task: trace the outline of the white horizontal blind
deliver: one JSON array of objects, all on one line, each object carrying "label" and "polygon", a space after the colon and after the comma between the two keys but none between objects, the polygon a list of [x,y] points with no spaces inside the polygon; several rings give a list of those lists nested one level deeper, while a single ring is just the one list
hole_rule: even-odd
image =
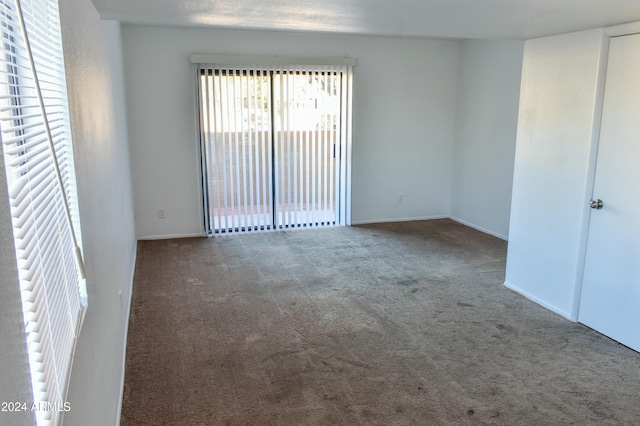
[{"label": "white horizontal blind", "polygon": [[[0,126],[9,191],[21,289],[34,396],[35,414],[39,425],[59,424],[62,417],[74,348],[86,302],[86,292],[80,266],[76,265],[76,240],[79,236],[77,200],[58,9],[57,0],[0,0],[3,47],[2,64],[0,68]],[[31,53],[35,67],[37,81],[30,61]],[[21,24],[20,8],[24,17],[24,28]],[[58,180],[56,163],[61,173]],[[67,214],[66,203],[72,214]]]},{"label": "white horizontal blind", "polygon": [[212,233],[334,225],[346,223],[347,146],[350,139],[349,108],[350,67],[345,65],[322,66],[318,65],[291,66],[276,64],[267,66],[231,65],[200,65],[198,69],[201,141],[206,227]]}]

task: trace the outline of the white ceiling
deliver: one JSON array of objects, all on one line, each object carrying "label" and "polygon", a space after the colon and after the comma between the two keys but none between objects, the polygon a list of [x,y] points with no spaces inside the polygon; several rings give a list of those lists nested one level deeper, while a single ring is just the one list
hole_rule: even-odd
[{"label": "white ceiling", "polygon": [[170,25],[205,26],[229,28],[312,31],[395,36],[461,38],[506,39],[526,39],[635,21],[640,21],[640,0],[92,0],[103,19],[116,19],[126,23]]}]

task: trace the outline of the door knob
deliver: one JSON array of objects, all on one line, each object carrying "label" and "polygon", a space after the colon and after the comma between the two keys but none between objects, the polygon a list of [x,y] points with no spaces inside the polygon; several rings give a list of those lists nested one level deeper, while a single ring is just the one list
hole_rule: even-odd
[{"label": "door knob", "polygon": [[591,200],[590,203],[590,207],[593,209],[602,209],[604,204],[603,205],[603,201],[601,199],[597,199],[595,200]]}]

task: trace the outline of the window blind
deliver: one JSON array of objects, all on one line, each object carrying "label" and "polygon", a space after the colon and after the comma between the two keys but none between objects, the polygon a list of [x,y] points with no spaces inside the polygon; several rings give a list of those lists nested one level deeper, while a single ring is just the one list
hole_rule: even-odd
[{"label": "window blind", "polygon": [[[198,64],[200,128],[206,229],[211,233],[247,231],[347,224],[350,141],[350,114],[351,60],[342,58],[330,61],[334,65],[317,65],[318,60],[308,60],[302,65],[287,65],[281,57],[258,58],[259,65],[249,65],[255,57],[243,57],[231,64]],[[192,59],[234,60],[232,56],[192,55]]]},{"label": "window blind", "polygon": [[57,0],[0,0],[0,20],[3,44],[0,72],[0,137],[2,141],[12,217],[34,398],[33,410],[39,425],[60,424],[64,412],[68,409],[65,400],[75,345],[87,300],[79,241],[79,220],[63,58]]}]

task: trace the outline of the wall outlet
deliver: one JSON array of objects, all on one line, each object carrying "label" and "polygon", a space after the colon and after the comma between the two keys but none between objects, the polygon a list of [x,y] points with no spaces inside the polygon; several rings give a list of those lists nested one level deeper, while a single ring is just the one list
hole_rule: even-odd
[{"label": "wall outlet", "polygon": [[161,219],[165,219],[165,209],[163,208],[159,208],[158,211],[158,218]]},{"label": "wall outlet", "polygon": [[404,195],[402,193],[398,195],[398,203],[403,203],[404,199]]}]

